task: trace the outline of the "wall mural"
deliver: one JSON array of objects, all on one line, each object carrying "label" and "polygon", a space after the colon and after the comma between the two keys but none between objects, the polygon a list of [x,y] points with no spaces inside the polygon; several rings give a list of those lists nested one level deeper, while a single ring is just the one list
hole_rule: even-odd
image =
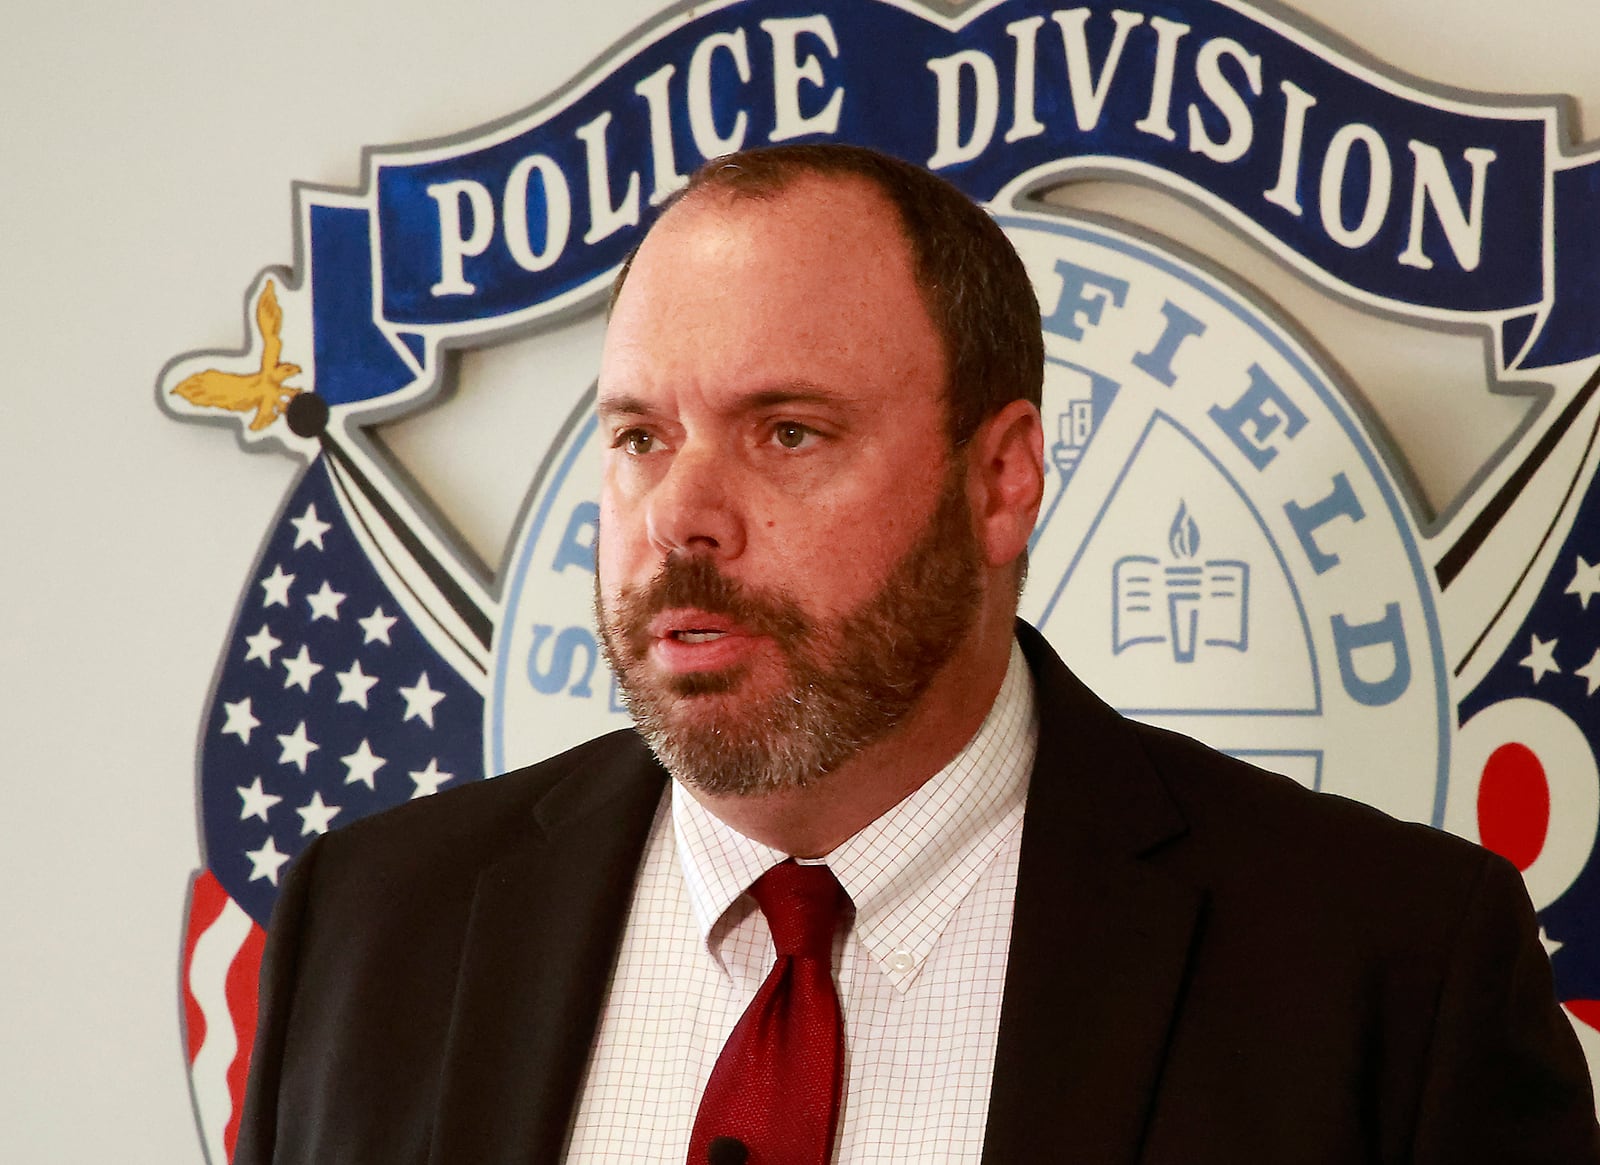
[{"label": "wall mural", "polygon": [[[639,30],[562,91],[521,114],[447,141],[369,151],[360,190],[297,189],[297,258],[248,287],[246,349],[181,355],[162,372],[156,395],[171,416],[230,426],[245,450],[285,453],[305,464],[247,579],[205,716],[197,773],[206,863],[193,880],[182,968],[184,1030],[201,1136],[213,1165],[230,1157],[249,1054],[262,937],[283,867],[311,837],[386,807],[531,762],[626,722],[589,622],[599,459],[589,395],[574,395],[566,423],[529,439],[543,455],[506,560],[484,571],[370,430],[440,398],[456,348],[490,345],[591,317],[653,211],[703,158],[767,142],[834,139],[869,144],[928,166],[992,207],[1030,267],[1041,301],[1048,365],[1044,406],[1051,473],[1022,609],[1092,686],[1129,714],[1178,729],[1296,779],[1482,841],[1524,871],[1563,999],[1593,1063],[1600,1066],[1600,864],[1591,860],[1600,813],[1600,715],[1600,489],[1593,489],[1600,335],[1600,154],[1572,143],[1560,105],[1449,92],[1382,72],[1272,12],[1238,2],[1052,5],[1002,0],[950,15],[903,0],[750,0],[678,7]],[[1481,330],[1503,376],[1551,381],[1544,404],[1442,520],[1428,519],[1398,453],[1282,312],[1223,273],[1127,229],[1048,207],[1041,191],[1106,174],[1156,185],[1196,203],[1319,286],[1422,327]]]}]

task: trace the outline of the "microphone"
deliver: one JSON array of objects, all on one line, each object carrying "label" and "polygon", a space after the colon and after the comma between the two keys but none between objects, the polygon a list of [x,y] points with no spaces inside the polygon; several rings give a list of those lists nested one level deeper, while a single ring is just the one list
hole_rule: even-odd
[{"label": "microphone", "polygon": [[707,1165],[744,1165],[748,1161],[750,1150],[743,1141],[736,1137],[722,1135],[712,1139],[707,1148]]}]

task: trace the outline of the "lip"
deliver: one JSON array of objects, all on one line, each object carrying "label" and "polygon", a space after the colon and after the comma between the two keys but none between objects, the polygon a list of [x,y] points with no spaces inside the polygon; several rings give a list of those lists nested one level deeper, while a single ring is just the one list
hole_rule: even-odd
[{"label": "lip", "polygon": [[[724,669],[742,661],[753,649],[758,637],[730,616],[689,608],[664,611],[649,621],[647,631],[651,641],[650,657],[668,672],[681,673]],[[680,636],[688,632],[710,632],[714,637],[701,640],[686,640]]]},{"label": "lip", "polygon": [[736,634],[748,634],[735,619],[728,615],[711,612],[696,608],[675,608],[658,613],[647,625],[647,632],[653,640],[670,639],[679,632],[697,630]]}]

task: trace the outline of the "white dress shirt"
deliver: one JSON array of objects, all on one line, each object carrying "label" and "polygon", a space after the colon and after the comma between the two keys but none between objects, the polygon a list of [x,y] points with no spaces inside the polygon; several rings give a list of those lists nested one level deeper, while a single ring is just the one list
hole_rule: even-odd
[{"label": "white dress shirt", "polygon": [[[978,1160],[985,1128],[1008,952],[1025,796],[1037,744],[1037,716],[1030,672],[1015,644],[1002,688],[983,725],[962,752],[914,793],[824,858],[855,905],[854,917],[835,940],[835,975],[845,1022],[845,1079],[834,1163]],[[567,1162],[683,1163],[703,1087],[728,1036],[776,960],[768,927],[746,888],[787,855],[748,839],[717,819],[675,782],[652,828],[568,1141]]]}]

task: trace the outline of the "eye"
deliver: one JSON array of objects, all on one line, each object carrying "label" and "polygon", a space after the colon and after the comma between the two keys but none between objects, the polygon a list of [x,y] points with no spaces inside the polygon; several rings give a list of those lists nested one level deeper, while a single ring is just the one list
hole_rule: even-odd
[{"label": "eye", "polygon": [[642,456],[651,452],[657,447],[658,441],[649,431],[641,428],[627,428],[616,433],[612,441],[612,448],[621,450],[630,456]]},{"label": "eye", "polygon": [[782,448],[793,450],[802,448],[817,435],[815,430],[796,422],[780,422],[773,427],[772,438]]}]

